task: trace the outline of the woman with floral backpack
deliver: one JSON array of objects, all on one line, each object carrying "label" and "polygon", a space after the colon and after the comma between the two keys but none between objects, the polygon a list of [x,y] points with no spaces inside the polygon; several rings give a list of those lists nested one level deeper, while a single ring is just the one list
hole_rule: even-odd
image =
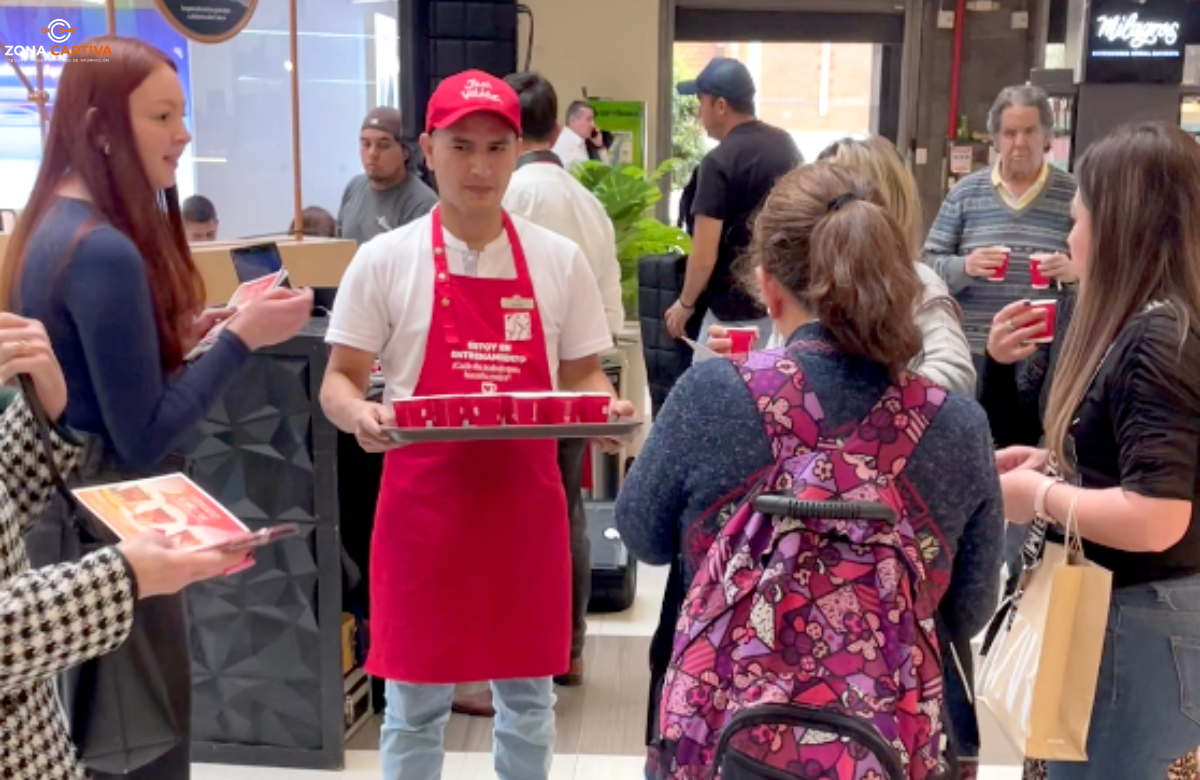
[{"label": "woman with floral backpack", "polygon": [[[632,555],[652,565],[676,564],[676,585],[663,608],[667,631],[677,628],[671,613],[683,607],[649,757],[646,776],[690,780],[710,772],[721,727],[731,713],[730,701],[746,709],[771,701],[809,704],[800,688],[822,681],[823,709],[859,718],[884,734],[893,715],[901,731],[884,737],[903,763],[906,778],[931,777],[940,758],[943,723],[940,668],[924,657],[937,652],[932,623],[971,633],[983,628],[995,607],[1003,525],[1001,502],[986,417],[973,400],[916,377],[906,369],[921,348],[921,336],[910,315],[922,290],[901,228],[885,211],[876,189],[837,165],[821,162],[790,173],[775,186],[755,221],[751,257],[757,290],[788,345],[778,350],[697,364],[670,395],[617,501],[617,524]],[[895,527],[879,533],[896,540],[894,557],[873,537],[825,546],[798,523],[774,525],[766,549],[737,548],[764,521],[742,499],[778,489],[809,498],[876,501],[893,509]],[[849,780],[884,773],[856,752],[813,732],[792,744],[760,729],[756,737],[788,760],[782,769],[797,775]],[[912,673],[877,674],[880,662],[896,660],[890,640],[925,637],[905,650]],[[760,589],[751,611],[732,610],[732,621],[712,610],[725,597],[734,602],[748,589]],[[776,576],[778,600],[760,598],[767,578]],[[899,580],[913,587],[911,604],[900,598]],[[836,532],[837,523],[813,523]],[[921,686],[911,685],[919,666]]]}]

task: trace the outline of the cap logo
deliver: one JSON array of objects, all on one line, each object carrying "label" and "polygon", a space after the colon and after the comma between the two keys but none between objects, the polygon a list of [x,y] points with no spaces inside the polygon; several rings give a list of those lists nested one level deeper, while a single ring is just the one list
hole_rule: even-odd
[{"label": "cap logo", "polygon": [[466,81],[463,87],[461,94],[464,100],[484,100],[496,103],[503,103],[501,97],[494,94],[491,81],[483,81],[472,78]]}]

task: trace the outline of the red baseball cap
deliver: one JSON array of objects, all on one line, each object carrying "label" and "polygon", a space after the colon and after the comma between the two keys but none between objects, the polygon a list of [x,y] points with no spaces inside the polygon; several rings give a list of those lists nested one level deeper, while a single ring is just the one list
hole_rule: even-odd
[{"label": "red baseball cap", "polygon": [[428,102],[426,132],[431,132],[449,127],[466,117],[475,113],[484,112],[495,114],[510,124],[517,134],[521,135],[521,109],[518,95],[505,81],[480,70],[470,70],[446,78],[439,84]]}]

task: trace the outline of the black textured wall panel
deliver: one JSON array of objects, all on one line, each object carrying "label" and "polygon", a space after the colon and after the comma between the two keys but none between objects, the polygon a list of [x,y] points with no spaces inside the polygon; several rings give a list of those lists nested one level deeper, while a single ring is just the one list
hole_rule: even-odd
[{"label": "black textured wall panel", "polygon": [[296,339],[252,355],[201,426],[202,438],[192,452],[194,479],[253,530],[287,521],[299,525],[300,535],[256,551],[256,565],[247,572],[196,586],[188,590],[193,666],[193,757],[199,761],[333,769],[342,766],[341,575],[337,496],[336,431],[319,409],[319,389],[327,359],[323,320],[316,320]]},{"label": "black textured wall panel", "polygon": [[402,69],[407,73],[403,108],[407,133],[415,137],[423,129],[426,104],[432,92],[444,77],[469,69],[481,69],[501,78],[517,70],[517,0],[401,0]]}]

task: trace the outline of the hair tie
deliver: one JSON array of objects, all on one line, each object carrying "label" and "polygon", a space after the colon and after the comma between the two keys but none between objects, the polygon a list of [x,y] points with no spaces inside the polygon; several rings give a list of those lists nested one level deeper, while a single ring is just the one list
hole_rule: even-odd
[{"label": "hair tie", "polygon": [[829,213],[839,211],[842,207],[851,202],[859,199],[858,196],[853,193],[845,193],[830,201],[827,205]]}]

